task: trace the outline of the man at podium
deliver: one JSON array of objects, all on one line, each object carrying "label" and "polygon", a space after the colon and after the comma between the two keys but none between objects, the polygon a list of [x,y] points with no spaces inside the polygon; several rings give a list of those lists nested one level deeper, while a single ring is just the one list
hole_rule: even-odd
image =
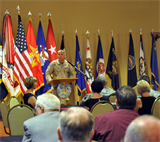
[{"label": "man at podium", "polygon": [[[58,59],[51,62],[46,71],[46,74],[45,74],[47,82],[51,81],[53,79],[70,78],[74,78],[74,72],[72,66],[65,60],[66,56],[65,51],[63,50],[59,50],[58,53]],[[58,84],[53,84],[52,87],[52,93],[56,95],[57,95],[57,88]]]}]

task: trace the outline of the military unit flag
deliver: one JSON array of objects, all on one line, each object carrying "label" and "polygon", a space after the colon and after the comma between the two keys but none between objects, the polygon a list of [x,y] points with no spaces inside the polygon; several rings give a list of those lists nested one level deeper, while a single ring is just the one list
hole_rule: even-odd
[{"label": "military unit flag", "polygon": [[[85,86],[84,77],[82,73],[77,70],[74,72],[76,72],[76,76],[78,79],[76,81],[76,86],[78,89],[78,95],[81,96],[82,92],[84,92],[86,90]],[[80,49],[79,44],[78,37],[76,34],[76,54],[75,61],[75,65],[79,70],[83,71],[82,66],[81,56],[80,53]]]},{"label": "military unit flag", "polygon": [[114,39],[112,36],[112,41],[111,43],[109,55],[108,60],[106,71],[106,73],[108,77],[111,81],[112,87],[112,89],[117,90],[119,88],[119,84],[118,69],[118,63],[116,58],[115,47],[114,43]]},{"label": "military unit flag", "polygon": [[35,92],[41,88],[43,85],[44,87],[44,82],[42,72],[41,63],[38,49],[37,48],[37,44],[35,38],[33,29],[31,19],[29,19],[29,23],[28,25],[26,38],[28,47],[28,49],[27,49],[31,59],[32,72],[34,77],[37,78],[37,89],[36,87]]},{"label": "military unit flag", "polygon": [[40,57],[42,72],[43,74],[44,86],[41,87],[36,93],[37,96],[46,92],[50,90],[51,92],[50,88],[51,90],[51,85],[47,85],[47,81],[45,75],[47,68],[49,64],[49,57],[47,47],[45,41],[45,39],[42,26],[41,20],[40,18],[39,23],[37,35],[37,40],[36,40],[39,53]]},{"label": "military unit flag", "polygon": [[7,96],[8,92],[3,82],[2,81],[2,64],[3,66],[2,62],[3,58],[2,60],[3,53],[2,55],[2,49],[1,36],[0,38],[0,100],[2,100]]},{"label": "military unit flag", "polygon": [[136,66],[135,62],[134,47],[132,36],[131,31],[130,34],[129,48],[128,63],[128,85],[134,88],[136,87],[137,81]]},{"label": "military unit flag", "polygon": [[105,71],[104,62],[103,53],[102,46],[101,42],[100,35],[98,35],[98,42],[97,53],[96,66],[96,77],[100,74],[101,74],[105,75]]},{"label": "military unit flag", "polygon": [[50,63],[55,60],[58,59],[57,49],[55,39],[53,30],[52,25],[50,17],[49,19],[48,28],[46,40],[47,50],[48,48],[49,59]]},{"label": "military unit flag", "polygon": [[15,45],[14,41],[12,28],[11,17],[10,15],[5,15],[3,21],[3,51],[2,49],[3,53],[2,59],[3,57],[3,63],[2,61],[3,66],[2,68],[3,70],[2,80],[5,85],[5,86],[7,90],[10,95],[11,96],[15,96],[20,93],[20,87],[16,80],[15,80],[13,75],[14,67],[14,51]]},{"label": "military unit flag", "polygon": [[65,50],[64,41],[64,34],[62,34],[62,38],[61,45],[60,49],[63,50]]},{"label": "military unit flag", "polygon": [[152,38],[152,46],[151,57],[151,61],[150,65],[151,69],[151,86],[152,86],[154,90],[158,90],[160,86],[159,87],[159,83],[158,68],[157,56],[156,49],[155,38],[153,34],[151,34]]},{"label": "military unit flag", "polygon": [[88,94],[91,93],[92,89],[91,91],[91,85],[94,79],[93,74],[93,68],[92,63],[91,52],[90,48],[89,37],[87,37],[87,41],[86,52],[86,58],[85,69],[85,73],[87,77],[85,77],[85,82],[86,90]]},{"label": "military unit flag", "polygon": [[140,33],[140,52],[139,65],[139,75],[144,75],[145,73],[146,64],[145,61],[144,57],[143,44],[142,37],[142,33]]}]

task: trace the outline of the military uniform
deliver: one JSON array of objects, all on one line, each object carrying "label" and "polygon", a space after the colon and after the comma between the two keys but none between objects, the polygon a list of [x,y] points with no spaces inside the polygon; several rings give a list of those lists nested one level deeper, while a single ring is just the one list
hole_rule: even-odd
[{"label": "military uniform", "polygon": [[[48,82],[52,79],[51,74],[53,74],[53,77],[54,79],[59,78],[74,78],[74,72],[72,67],[65,59],[63,63],[60,63],[58,59],[53,61],[52,61],[48,67],[46,71],[46,74],[45,74],[47,82]],[[53,83],[52,88],[52,92],[57,95],[56,90],[57,92],[57,86],[59,85],[54,85]]]}]

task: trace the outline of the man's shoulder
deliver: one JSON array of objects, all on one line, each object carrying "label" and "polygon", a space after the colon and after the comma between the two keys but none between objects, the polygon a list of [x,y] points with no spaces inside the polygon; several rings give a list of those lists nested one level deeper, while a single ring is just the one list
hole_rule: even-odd
[{"label": "man's shoulder", "polygon": [[156,98],[160,96],[160,92],[156,91],[151,88],[150,89],[150,93],[148,93],[152,96],[156,97]]},{"label": "man's shoulder", "polygon": [[116,92],[117,91],[115,91],[108,87],[104,87],[102,91],[101,90],[101,95],[106,96],[108,96]]},{"label": "man's shoulder", "polygon": [[34,126],[37,122],[39,125],[39,122],[44,121],[44,119],[51,117],[57,117],[58,119],[60,112],[46,112],[44,113],[43,113],[34,117],[31,118],[25,121],[24,124],[29,125],[33,125],[34,123]]},{"label": "man's shoulder", "polygon": [[58,59],[54,60],[49,64],[58,64],[59,63]]},{"label": "man's shoulder", "polygon": [[115,118],[119,119],[118,115],[119,116],[123,116],[121,117],[126,116],[127,119],[127,116],[132,115],[136,116],[135,117],[139,116],[138,113],[133,110],[127,109],[119,109],[117,110],[108,112],[98,115],[97,118],[106,118],[104,119],[109,118],[107,119],[112,118],[110,119]]}]

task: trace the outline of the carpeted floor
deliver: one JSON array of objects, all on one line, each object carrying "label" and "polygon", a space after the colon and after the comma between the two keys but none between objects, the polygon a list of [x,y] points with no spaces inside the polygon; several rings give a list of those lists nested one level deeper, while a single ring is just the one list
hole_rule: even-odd
[{"label": "carpeted floor", "polygon": [[[5,133],[3,123],[4,122],[0,121],[0,137],[2,137],[6,136],[4,137],[8,136],[9,136],[9,135]],[[7,130],[8,130],[8,129],[7,128]]]}]

